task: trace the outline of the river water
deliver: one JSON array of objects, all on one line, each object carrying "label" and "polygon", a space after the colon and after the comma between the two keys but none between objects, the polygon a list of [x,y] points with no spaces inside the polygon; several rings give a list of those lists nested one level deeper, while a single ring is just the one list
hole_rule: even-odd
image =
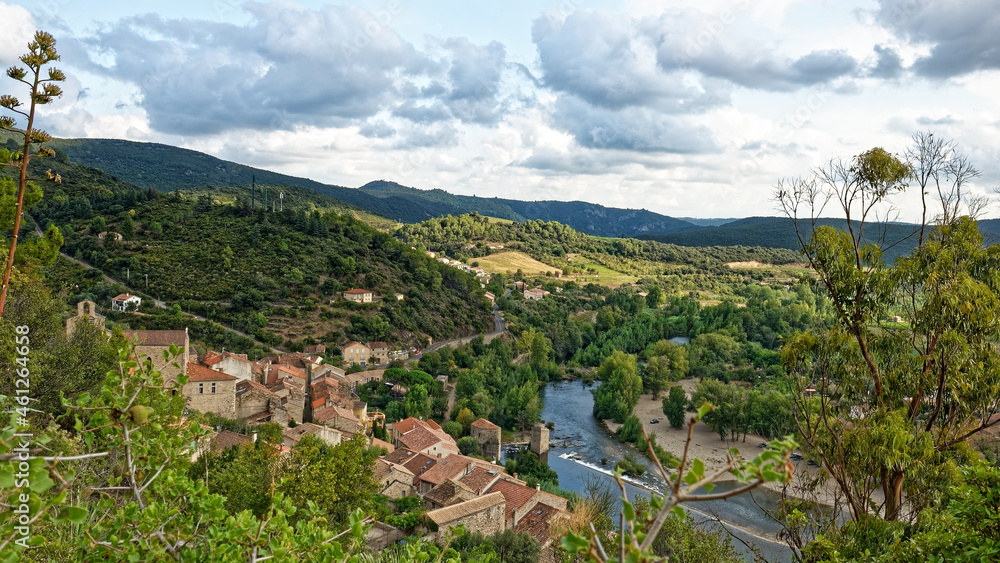
[{"label": "river water", "polygon": [[[560,488],[584,494],[588,479],[600,478],[618,490],[611,473],[615,462],[624,458],[627,452],[647,466],[647,472],[643,477],[627,487],[629,498],[639,495],[648,496],[651,489],[661,493],[667,488],[654,464],[619,442],[600,427],[592,415],[593,401],[592,388],[581,381],[561,381],[547,384],[541,391],[541,397],[544,402],[541,419],[555,423],[551,432],[548,465],[558,473]],[[754,544],[768,561],[792,561],[791,552],[785,544],[776,541],[775,536],[782,529],[756,505],[754,500],[765,508],[775,508],[780,496],[770,490],[758,489],[752,496],[745,494],[723,501],[698,502],[687,508],[697,522],[712,519],[714,515],[728,524],[729,531],[746,542]],[[715,492],[727,490],[736,484],[724,481],[716,487]],[[749,553],[749,549],[734,539],[734,546],[743,553]],[[599,462],[605,457],[609,461],[603,465]]]}]

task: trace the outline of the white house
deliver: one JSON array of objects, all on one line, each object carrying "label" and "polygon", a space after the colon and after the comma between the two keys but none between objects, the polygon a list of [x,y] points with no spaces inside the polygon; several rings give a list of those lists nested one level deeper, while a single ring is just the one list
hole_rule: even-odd
[{"label": "white house", "polygon": [[111,302],[112,311],[123,312],[130,310],[137,310],[141,304],[141,298],[137,296],[127,293],[123,293],[113,298]]}]

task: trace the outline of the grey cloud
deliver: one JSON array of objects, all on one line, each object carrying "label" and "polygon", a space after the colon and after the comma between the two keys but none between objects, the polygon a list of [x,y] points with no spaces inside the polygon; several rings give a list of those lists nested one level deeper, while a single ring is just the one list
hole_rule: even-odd
[{"label": "grey cloud", "polygon": [[917,117],[917,123],[922,127],[931,127],[940,126],[955,125],[960,122],[949,115],[943,118],[932,118],[925,116]]},{"label": "grey cloud", "polygon": [[874,68],[869,72],[869,76],[876,78],[887,79],[895,79],[901,76],[903,69],[902,59],[894,49],[880,45],[876,45],[874,49],[877,56],[877,62]]},{"label": "grey cloud", "polygon": [[843,50],[822,50],[810,52],[796,58],[789,57],[760,44],[757,40],[740,36],[737,31],[717,18],[695,10],[669,10],[656,17],[645,18],[638,24],[656,45],[657,63],[665,71],[684,69],[695,70],[706,76],[722,79],[747,88],[775,91],[789,91],[812,85],[827,83],[839,78],[852,75],[858,69],[858,63]]},{"label": "grey cloud", "polygon": [[359,131],[359,134],[368,138],[375,138],[382,139],[391,137],[395,135],[396,131],[395,129],[383,121],[371,121],[362,126]]},{"label": "grey cloud", "polygon": [[914,72],[928,78],[943,79],[978,71],[1000,69],[1000,44],[996,41],[1000,33],[1000,15],[995,0],[881,0],[875,15],[876,21],[913,45],[930,46],[930,53],[917,59],[911,67]]},{"label": "grey cloud", "polygon": [[[417,50],[371,13],[351,5],[307,9],[288,2],[262,4],[250,2],[242,7],[254,17],[246,26],[200,20],[170,20],[154,15],[126,18],[106,26],[78,43],[78,50],[91,52],[89,70],[136,85],[140,93],[138,103],[145,109],[152,128],[165,133],[202,135],[243,128],[288,130],[311,125],[340,127],[360,124],[383,110],[420,124],[458,119],[494,125],[503,114],[497,99],[499,76],[496,67],[503,68],[504,48],[496,43],[480,48],[464,40],[449,41],[449,55],[439,60]],[[366,134],[385,135],[385,129],[363,127]]]},{"label": "grey cloud", "polygon": [[686,118],[661,113],[647,107],[631,107],[618,110],[596,107],[574,96],[561,96],[557,102],[552,117],[555,126],[572,134],[579,145],[588,148],[645,152],[680,153],[713,152],[717,150],[710,131],[706,127],[694,124]]}]

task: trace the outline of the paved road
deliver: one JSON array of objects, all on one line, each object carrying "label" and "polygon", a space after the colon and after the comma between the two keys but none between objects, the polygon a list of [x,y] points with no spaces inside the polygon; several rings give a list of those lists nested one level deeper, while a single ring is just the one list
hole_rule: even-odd
[{"label": "paved road", "polygon": [[[449,346],[456,348],[461,345],[469,343],[480,335],[467,336],[451,339],[438,342],[421,351],[421,354],[407,359],[404,363],[418,362],[422,354],[435,351],[444,346]],[[494,324],[494,330],[488,333],[482,334],[485,343],[491,342],[492,340],[506,332],[506,327],[505,322],[499,311],[498,305],[494,304],[493,308]],[[505,296],[510,294],[510,290],[508,290]]]},{"label": "paved road", "polygon": [[[70,261],[87,269],[95,269],[100,271],[103,278],[106,282],[113,284],[120,284],[131,291],[131,288],[123,281],[114,279],[102,271],[83,261],[70,256],[60,251],[60,255]],[[266,347],[267,345],[259,341],[253,336],[224,325],[212,320],[225,330],[250,339],[256,343]],[[192,313],[187,313],[181,312],[186,316],[205,322],[210,320]],[[154,298],[152,300],[155,306],[162,309],[167,309],[165,302]],[[44,236],[39,226],[36,221],[35,226],[35,231],[40,236]],[[276,348],[270,347],[271,351],[277,353],[284,353],[284,351]]]}]

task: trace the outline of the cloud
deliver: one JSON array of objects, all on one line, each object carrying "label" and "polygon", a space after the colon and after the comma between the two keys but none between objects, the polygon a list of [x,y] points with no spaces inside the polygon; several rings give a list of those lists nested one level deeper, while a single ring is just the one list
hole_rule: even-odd
[{"label": "cloud", "polygon": [[9,65],[20,64],[17,58],[26,52],[28,43],[32,40],[36,27],[35,19],[28,10],[20,6],[0,2],[0,22],[3,22],[3,30],[0,34],[0,62],[5,68]]},{"label": "cloud", "polygon": [[629,107],[618,110],[596,107],[575,96],[561,96],[556,103],[551,118],[555,127],[571,134],[579,145],[587,148],[647,152],[682,153],[714,152],[716,148],[711,131],[706,127],[695,123],[689,118],[666,114],[647,107]]},{"label": "cloud", "polygon": [[1000,69],[1000,46],[996,39],[1000,34],[1000,15],[993,0],[881,0],[874,17],[877,22],[911,44],[930,48],[929,53],[916,59],[911,68],[919,75],[930,78],[943,79],[978,71]]},{"label": "cloud", "polygon": [[739,34],[730,24],[733,20],[690,10],[668,10],[656,17],[645,18],[638,24],[655,45],[658,66],[665,71],[686,69],[696,71],[705,76],[722,79],[747,88],[770,91],[790,91],[809,86],[826,83],[852,75],[858,68],[858,62],[842,49],[815,50],[796,57],[781,54],[755,38]]},{"label": "cloud", "polygon": [[875,45],[874,50],[877,56],[877,62],[874,68],[869,72],[869,76],[881,79],[895,79],[900,77],[903,71],[903,66],[901,57],[894,49],[880,45]]},{"label": "cloud", "polygon": [[[238,129],[291,130],[307,126],[334,127],[360,126],[362,135],[380,139],[390,135],[388,125],[372,126],[367,121],[385,110],[395,117],[424,125],[455,120],[494,126],[504,115],[499,90],[505,62],[504,46],[495,42],[480,47],[465,39],[446,40],[443,56],[436,58],[406,42],[374,14],[353,5],[325,6],[314,11],[288,2],[262,4],[250,2],[243,6],[253,19],[246,25],[145,15],[122,19],[81,40],[89,54],[89,70],[132,84],[139,90],[138,104],[146,111],[151,128],[166,134],[210,135]],[[416,143],[423,146],[430,138],[448,138],[420,133]]]}]

